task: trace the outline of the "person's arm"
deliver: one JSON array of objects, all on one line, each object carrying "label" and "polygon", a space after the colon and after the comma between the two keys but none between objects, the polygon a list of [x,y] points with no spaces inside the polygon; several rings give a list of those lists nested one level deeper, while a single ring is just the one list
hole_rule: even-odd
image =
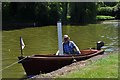
[{"label": "person's arm", "polygon": [[[59,49],[56,53],[56,55],[59,55]],[[62,43],[63,45],[63,42]]]},{"label": "person's arm", "polygon": [[76,44],[72,41],[72,43],[74,47],[75,50],[80,54],[82,53],[80,51]]},{"label": "person's arm", "polygon": [[59,49],[56,53],[56,55],[59,55]]}]

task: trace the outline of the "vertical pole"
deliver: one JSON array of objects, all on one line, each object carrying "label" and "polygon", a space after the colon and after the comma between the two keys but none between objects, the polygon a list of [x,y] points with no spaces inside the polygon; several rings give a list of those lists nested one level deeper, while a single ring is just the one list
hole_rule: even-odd
[{"label": "vertical pole", "polygon": [[2,9],[2,5],[3,5],[1,1],[0,2],[0,80],[2,80],[2,67],[3,69],[2,64],[2,58],[3,60],[2,55],[2,11],[3,13]]},{"label": "vertical pole", "polygon": [[23,56],[22,46],[21,37],[20,38],[20,44],[21,56]]},{"label": "vertical pole", "polygon": [[62,38],[62,24],[59,20],[57,23],[58,36],[58,42],[59,54],[62,55],[63,55],[63,51]]}]

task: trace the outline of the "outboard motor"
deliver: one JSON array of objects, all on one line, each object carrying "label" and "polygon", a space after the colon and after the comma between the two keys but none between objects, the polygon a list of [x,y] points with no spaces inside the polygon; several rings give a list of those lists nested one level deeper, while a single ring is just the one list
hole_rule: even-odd
[{"label": "outboard motor", "polygon": [[97,44],[97,50],[101,50],[101,47],[104,46],[104,42],[102,41],[98,41]]}]

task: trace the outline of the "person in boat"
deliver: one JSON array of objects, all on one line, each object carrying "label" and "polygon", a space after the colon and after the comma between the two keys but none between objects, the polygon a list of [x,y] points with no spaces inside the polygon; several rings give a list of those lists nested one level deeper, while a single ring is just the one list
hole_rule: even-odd
[{"label": "person in boat", "polygon": [[[68,35],[64,35],[63,40],[63,53],[66,54],[81,54],[81,53],[79,49],[73,41],[70,41],[70,37]],[[59,55],[59,49],[56,54],[57,55]]]}]

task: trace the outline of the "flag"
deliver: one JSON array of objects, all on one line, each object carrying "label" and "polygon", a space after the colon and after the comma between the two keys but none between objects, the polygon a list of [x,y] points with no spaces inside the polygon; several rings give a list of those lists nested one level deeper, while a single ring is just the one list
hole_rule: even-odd
[{"label": "flag", "polygon": [[24,49],[25,45],[21,36],[20,39],[21,48]]}]

